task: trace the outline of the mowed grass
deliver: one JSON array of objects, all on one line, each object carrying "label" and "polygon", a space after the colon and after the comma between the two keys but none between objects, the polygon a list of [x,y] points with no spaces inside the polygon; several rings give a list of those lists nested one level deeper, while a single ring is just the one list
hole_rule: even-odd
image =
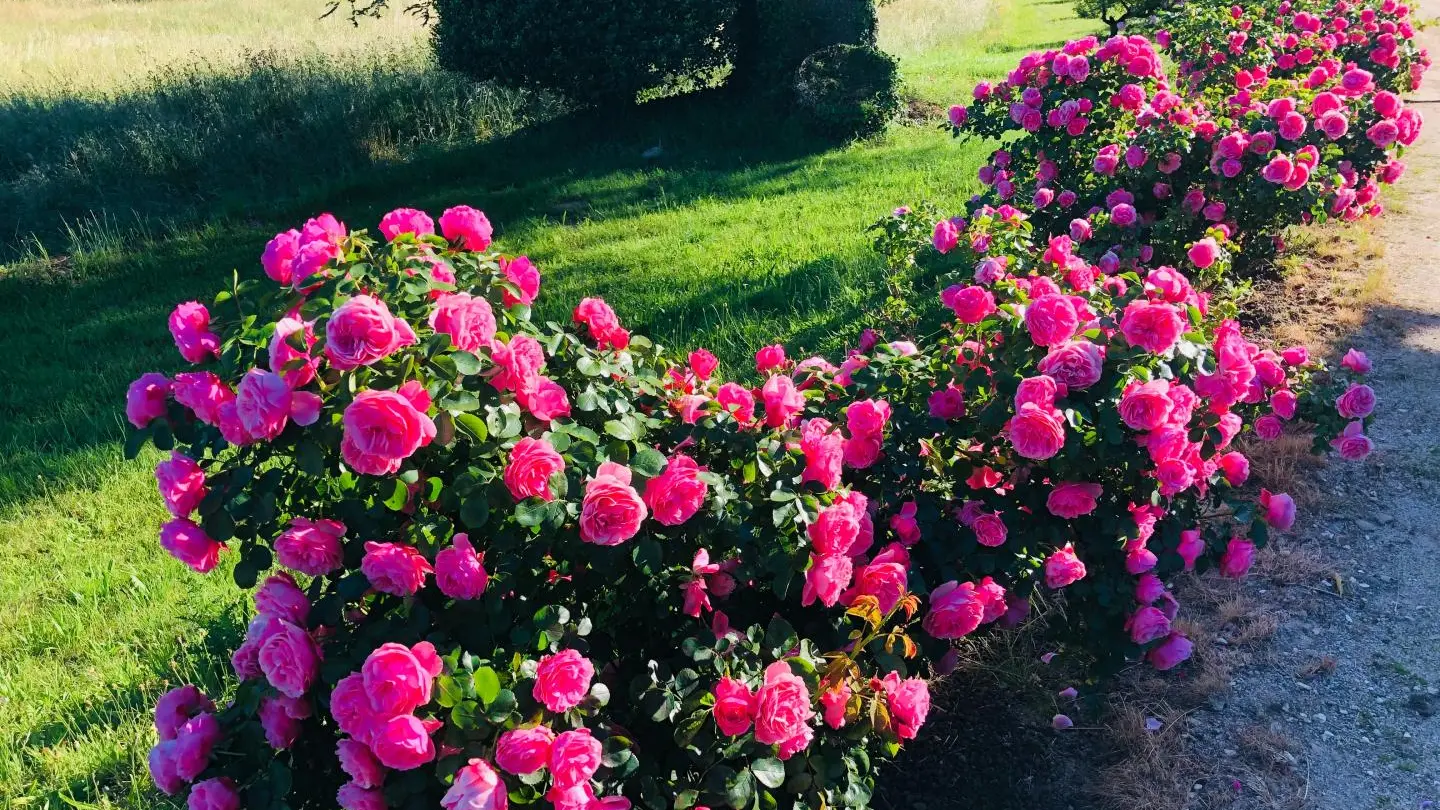
[{"label": "mowed grass", "polygon": [[[156,453],[130,464],[121,459],[123,389],[140,372],[180,370],[163,319],[177,301],[211,296],[232,271],[257,276],[259,250],[268,236],[317,210],[332,210],[355,227],[371,226],[386,209],[403,204],[437,209],[464,201],[489,211],[505,249],[534,256],[545,274],[542,316],[561,318],[582,295],[604,295],[630,324],[673,346],[711,346],[733,370],[745,367],[756,345],[777,340],[802,349],[833,350],[854,340],[857,321],[877,302],[880,267],[863,228],[895,205],[925,199],[954,206],[971,192],[984,145],[956,142],[934,128],[893,126],[882,138],[834,149],[814,141],[789,122],[760,117],[718,93],[649,104],[617,123],[612,115],[570,114],[480,143],[423,153],[354,171],[330,185],[251,204],[246,212],[142,238],[115,225],[83,233],[65,250],[0,267],[0,362],[6,384],[0,387],[0,808],[171,807],[149,788],[143,760],[153,738],[148,709],[162,690],[190,679],[220,690],[227,651],[243,627],[246,600],[221,571],[199,578],[165,556],[154,539],[163,517],[150,473]],[[1083,30],[1064,3],[965,0],[979,24],[900,38],[921,44],[902,56],[908,85],[941,104],[966,95],[973,80],[993,75],[1026,50]],[[915,0],[899,0],[887,9],[885,37],[898,37],[894,14]],[[659,145],[659,158],[641,157]]]}]

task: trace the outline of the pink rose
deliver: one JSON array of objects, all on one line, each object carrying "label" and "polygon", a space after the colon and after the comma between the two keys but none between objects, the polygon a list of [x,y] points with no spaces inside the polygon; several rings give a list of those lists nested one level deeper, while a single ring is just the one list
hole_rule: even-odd
[{"label": "pink rose", "polygon": [[982,604],[984,609],[981,620],[982,624],[994,621],[1002,617],[1008,610],[1006,591],[1003,587],[994,581],[992,577],[985,576],[975,588],[975,592]]},{"label": "pink rose", "polygon": [[502,301],[507,308],[519,304],[529,306],[538,295],[541,284],[541,276],[538,268],[525,256],[519,256],[512,259],[500,258],[499,265],[506,279],[518,289],[518,296],[507,288],[502,291]]},{"label": "pink rose", "polygon": [[631,472],[629,468],[609,461],[601,464],[595,476],[587,483],[578,523],[582,541],[604,546],[618,545],[635,537],[648,513],[645,503],[630,484]]},{"label": "pink rose", "polygon": [[412,381],[398,391],[362,390],[345,409],[342,419],[344,431],[341,449],[345,463],[358,473],[372,475],[388,475],[397,472],[405,459],[434,439],[436,432],[435,423],[416,402],[428,408],[428,396],[416,381]]},{"label": "pink rose", "polygon": [[356,786],[368,789],[381,787],[385,777],[386,769],[374,756],[365,744],[357,740],[343,739],[337,743],[337,757],[342,770],[350,777]]},{"label": "pink rose", "polygon": [[1026,307],[1024,319],[1032,340],[1036,345],[1047,346],[1060,344],[1068,340],[1074,335],[1080,324],[1079,316],[1070,297],[1062,294],[1051,293],[1040,296]]},{"label": "pink rose", "polygon": [[503,475],[504,482],[512,497],[518,501],[531,497],[539,497],[548,502],[555,498],[549,488],[550,478],[566,469],[563,459],[546,440],[524,437],[510,451],[510,458]]},{"label": "pink rose", "polygon": [[1138,645],[1143,645],[1167,635],[1170,631],[1170,621],[1158,608],[1146,606],[1139,609],[1130,617],[1127,623],[1132,642]]},{"label": "pink rose", "polygon": [[180,353],[185,360],[191,363],[200,363],[211,357],[219,357],[219,337],[210,330],[210,314],[204,305],[196,301],[189,301],[180,304],[172,311],[168,321],[169,329]]},{"label": "pink rose", "polygon": [[[311,324],[288,316],[277,322],[268,347],[268,356],[270,371],[280,376],[289,388],[294,389],[304,386],[314,379],[318,365],[318,360],[310,356],[309,351],[316,341]],[[297,342],[302,348],[297,348]]]},{"label": "pink rose", "polygon": [[1128,304],[1121,317],[1120,330],[1129,344],[1157,354],[1166,352],[1176,343],[1183,331],[1184,321],[1176,308],[1168,303],[1159,303],[1137,300]]},{"label": "pink rose", "polygon": [[130,385],[127,391],[126,415],[128,420],[137,428],[145,428],[153,420],[165,415],[168,400],[172,391],[172,385],[169,379],[160,373],[144,373]]},{"label": "pink rose", "polygon": [[844,726],[847,707],[853,694],[848,684],[842,681],[837,687],[827,690],[821,694],[820,699],[823,709],[824,722],[833,729],[838,729]]},{"label": "pink rose", "polygon": [[807,606],[818,601],[828,607],[832,606],[839,602],[843,592],[850,583],[853,573],[853,563],[850,557],[840,554],[832,555],[812,554],[810,567],[806,571],[806,578],[802,593],[802,604]]},{"label": "pink rose", "polygon": [[564,712],[579,704],[588,693],[595,673],[593,664],[576,650],[566,649],[558,653],[542,657],[539,662],[533,693],[534,698],[553,712]]},{"label": "pink rose", "polygon": [[580,786],[588,782],[599,768],[602,761],[602,744],[592,736],[588,728],[562,732],[557,736],[551,748],[550,769],[555,787],[563,790]]},{"label": "pink rose", "polygon": [[949,420],[962,418],[965,414],[964,391],[952,383],[941,389],[937,390],[930,395],[927,403],[930,416],[936,419]]},{"label": "pink rose", "polygon": [[343,565],[343,549],[341,540],[347,528],[338,521],[322,519],[293,518],[289,528],[276,539],[274,546],[277,558],[281,565],[310,576],[321,576],[339,570]]},{"label": "pink rose", "polygon": [[822,418],[804,420],[801,429],[801,448],[806,460],[806,467],[802,475],[802,482],[815,481],[828,490],[836,489],[841,483],[844,444],[844,437],[829,421]]},{"label": "pink rose", "polygon": [[584,298],[575,309],[572,316],[574,323],[588,325],[591,336],[601,349],[610,348],[622,350],[629,345],[629,333],[621,327],[618,317],[612,308],[601,298]]},{"label": "pink rose", "polygon": [[1199,529],[1181,531],[1181,539],[1176,552],[1184,560],[1185,571],[1193,570],[1196,560],[1205,552],[1205,542]]},{"label": "pink rose", "polygon": [[471,600],[479,598],[485,591],[489,580],[488,573],[483,565],[484,555],[476,552],[465,533],[457,533],[453,539],[452,545],[438,553],[435,561],[436,583],[443,594],[456,599]]},{"label": "pink rose", "polygon": [[374,710],[366,692],[362,673],[357,672],[346,676],[339,681],[331,692],[329,711],[341,731],[352,736],[368,745],[375,729],[385,717]]},{"label": "pink rose", "polygon": [[924,680],[915,677],[903,679],[895,672],[890,672],[882,681],[882,687],[891,718],[891,726],[898,738],[903,740],[914,739],[925,722],[930,706],[930,698],[928,686]]},{"label": "pink rose", "polygon": [[205,483],[205,474],[199,464],[189,457],[177,451],[172,451],[170,457],[156,466],[155,475],[160,492],[168,510],[175,517],[185,517],[195,510],[208,493]]},{"label": "pink rose", "polygon": [[1153,431],[1164,425],[1170,420],[1173,407],[1173,401],[1170,395],[1170,383],[1162,378],[1143,383],[1133,382],[1127,385],[1119,405],[1120,416],[1126,425],[1137,431]]},{"label": "pink rose", "polygon": [[1265,415],[1257,418],[1253,426],[1256,434],[1261,440],[1270,441],[1278,439],[1284,432],[1283,422],[1276,415]]},{"label": "pink rose", "polygon": [[533,388],[521,388],[516,391],[516,401],[536,419],[542,422],[547,422],[570,415],[571,410],[566,391],[557,383],[538,374],[533,380]]},{"label": "pink rose", "polygon": [[698,379],[703,381],[709,380],[719,365],[719,361],[713,353],[703,348],[690,352],[688,359],[689,367]]},{"label": "pink rose", "polygon": [[292,390],[281,376],[269,371],[257,368],[246,373],[236,390],[235,412],[246,434],[255,439],[273,440],[283,432],[292,417],[298,424],[307,426],[316,423],[320,415],[321,398],[314,393]]},{"label": "pink rose", "polygon": [[1287,493],[1272,493],[1262,487],[1259,498],[1259,505],[1263,511],[1262,517],[1267,524],[1280,531],[1287,531],[1292,528],[1296,517],[1296,505],[1293,499]]},{"label": "pink rose", "polygon": [[160,532],[160,545],[171,555],[198,573],[207,573],[216,567],[221,551],[226,548],[225,544],[213,540],[196,524],[185,518],[176,518],[162,525]]},{"label": "pink rose", "polygon": [[988,289],[978,286],[955,286],[947,287],[941,294],[942,303],[953,311],[960,321],[967,324],[978,324],[998,309],[993,295]]},{"label": "pink rose", "polygon": [[806,528],[812,546],[820,555],[849,555],[860,536],[862,520],[862,510],[852,500],[838,500],[820,511],[815,521]]},{"label": "pink rose", "polygon": [[1135,593],[1135,600],[1143,605],[1149,605],[1160,599],[1165,592],[1165,586],[1159,577],[1151,573],[1145,573],[1138,578]]},{"label": "pink rose", "polygon": [[387,810],[388,805],[381,790],[377,789],[365,789],[352,781],[345,784],[338,790],[336,800],[338,805],[344,810]]},{"label": "pink rose", "polygon": [[1133,575],[1139,575],[1151,570],[1158,564],[1158,557],[1147,548],[1142,545],[1130,548],[1126,555],[1125,564],[1126,571]]},{"label": "pink rose", "polygon": [[1249,475],[1249,459],[1241,453],[1232,451],[1224,454],[1219,458],[1218,462],[1227,482],[1233,487],[1238,487],[1244,484]]},{"label": "pink rose", "polygon": [[434,680],[441,672],[440,662],[434,656],[434,648],[426,642],[410,647],[395,643],[382,644],[368,655],[361,669],[362,683],[369,704],[378,715],[389,716],[411,713],[430,702]]},{"label": "pink rose", "polygon": [[181,727],[192,718],[206,712],[214,712],[214,703],[194,685],[186,685],[171,690],[160,697],[155,707],[154,720],[158,736],[162,741],[175,739]]},{"label": "pink rose", "polygon": [[473,758],[457,772],[453,783],[441,799],[441,806],[447,810],[506,810],[509,801],[506,786],[490,765],[482,759]]},{"label": "pink rose", "polygon": [[1292,419],[1297,412],[1298,398],[1292,391],[1282,389],[1274,393],[1270,399],[1271,408],[1275,415],[1283,419]]},{"label": "pink rose", "polygon": [[223,731],[215,715],[210,713],[202,713],[185,722],[177,731],[175,739],[161,744],[171,746],[175,772],[184,782],[193,782],[207,767],[214,747],[223,738]]},{"label": "pink rose", "polygon": [[228,776],[204,780],[194,785],[187,800],[187,810],[240,810],[241,804],[240,796],[233,781]]},{"label": "pink rose", "polygon": [[781,758],[786,759],[806,746],[813,734],[808,724],[814,714],[811,705],[811,697],[803,679],[793,673],[785,662],[775,662],[767,667],[763,684],[757,692],[755,706],[755,739],[763,745],[779,745]]},{"label": "pink rose", "polygon": [[318,646],[305,630],[287,621],[281,620],[260,646],[258,659],[259,665],[268,682],[282,694],[291,698],[299,698],[306,694],[318,679],[320,658]]},{"label": "pink rose", "polygon": [[1255,551],[1254,544],[1247,539],[1232,536],[1220,561],[1220,571],[1224,576],[1234,578],[1241,578],[1247,573],[1253,563]]},{"label": "pink rose", "polygon": [[1171,632],[1161,643],[1147,652],[1146,659],[1156,670],[1163,671],[1171,669],[1189,659],[1193,650],[1193,645],[1190,640],[1177,632]]},{"label": "pink rose", "polygon": [[970,525],[976,536],[977,541],[980,545],[988,547],[998,547],[1005,544],[1008,533],[1005,523],[999,514],[987,512],[976,517]]},{"label": "pink rose", "polygon": [[775,344],[759,349],[755,356],[757,372],[764,373],[784,367],[787,361],[783,344]]},{"label": "pink rose", "polygon": [[754,420],[754,398],[750,391],[736,383],[728,382],[718,388],[716,400],[724,411],[730,413],[742,426],[748,424]]},{"label": "pink rose", "polygon": [[[172,389],[176,402],[191,410],[200,421],[212,425],[220,425],[221,409],[228,403],[233,403],[235,393],[214,372],[205,372],[180,373],[175,376]],[[163,399],[162,408],[158,415],[163,415]]]},{"label": "pink rose", "polygon": [[306,624],[311,608],[310,600],[288,573],[280,572],[268,577],[254,595],[254,601],[257,613],[276,617],[300,626]]},{"label": "pink rose", "polygon": [[721,733],[727,736],[737,736],[743,734],[749,729],[755,712],[756,698],[752,690],[742,682],[729,677],[722,677],[714,689],[715,704],[712,709],[712,714]]},{"label": "pink rose", "polygon": [[312,714],[308,701],[266,696],[261,699],[258,712],[263,732],[270,747],[276,751],[289,749],[298,740],[302,730],[302,720]]},{"label": "pink rose", "polygon": [[393,543],[365,542],[365,553],[360,568],[375,590],[397,596],[407,596],[415,594],[424,584],[426,575],[433,572],[431,565],[419,551],[411,546]]},{"label": "pink rose", "polygon": [[946,254],[955,248],[959,242],[959,230],[956,224],[950,220],[940,220],[934,226],[932,232],[932,243],[935,249],[942,254]]},{"label": "pink rose", "polygon": [[500,391],[524,391],[536,386],[536,379],[546,363],[544,352],[538,341],[525,334],[515,334],[507,345],[496,340],[491,346],[491,358],[498,370],[490,382]]},{"label": "pink rose", "polygon": [[1006,432],[1017,453],[1026,458],[1037,460],[1048,459],[1059,453],[1065,442],[1064,425],[1057,411],[1052,408],[1046,409],[1034,403],[1025,403],[1006,425]]},{"label": "pink rose", "polygon": [[1339,452],[1342,458],[1352,461],[1359,461],[1368,456],[1373,449],[1373,443],[1363,432],[1363,423],[1359,421],[1352,421],[1346,426],[1341,435],[1332,440],[1331,446]]},{"label": "pink rose", "polygon": [[545,725],[520,728],[502,733],[497,742],[495,753],[495,762],[503,771],[516,775],[526,775],[534,773],[546,767],[550,759],[552,747],[556,737],[556,733]]},{"label": "pink rose", "polygon": [[391,718],[377,725],[372,738],[371,747],[377,759],[386,767],[401,771],[415,769],[435,759],[436,751],[424,723],[413,715],[403,714]]},{"label": "pink rose", "polygon": [[293,279],[292,266],[300,250],[301,240],[301,233],[294,229],[276,234],[267,244],[261,256],[262,267],[269,278],[281,285],[290,285]]},{"label": "pink rose", "polygon": [[410,234],[416,237],[426,236],[434,233],[434,220],[423,211],[410,208],[397,208],[385,214],[379,224],[379,230],[387,241],[393,241],[402,234]]},{"label": "pink rose", "polygon": [[962,637],[974,631],[982,623],[985,613],[985,601],[977,591],[973,583],[958,583],[952,580],[937,587],[930,595],[930,610],[922,620],[922,627],[931,636],[941,639],[953,639]]},{"label": "pink rose", "polygon": [[1338,397],[1335,404],[1340,416],[1346,419],[1362,419],[1372,414],[1376,404],[1376,396],[1371,386],[1360,384],[1351,384],[1344,394]]},{"label": "pink rose", "polygon": [[439,222],[443,236],[453,243],[459,243],[459,248],[477,252],[486,250],[492,241],[493,229],[484,213],[476,209],[463,205],[450,208],[443,212]]},{"label": "pink rose", "polygon": [[1056,485],[1047,497],[1046,507],[1053,515],[1068,520],[1089,514],[1097,508],[1097,500],[1103,492],[1103,486],[1099,484],[1078,482],[1064,482]]},{"label": "pink rose", "polygon": [[1347,350],[1346,354],[1342,357],[1341,366],[1357,374],[1369,374],[1372,368],[1370,361],[1364,352],[1352,348]]},{"label": "pink rose", "polygon": [[[703,470],[689,457],[678,453],[672,456],[661,474],[647,481],[643,500],[658,523],[668,526],[678,526],[687,521],[698,512],[703,505],[709,486],[698,477]],[[778,376],[771,379],[789,379]]]},{"label": "pink rose", "polygon": [[441,293],[427,321],[437,334],[447,334],[456,348],[468,352],[475,352],[490,345],[496,333],[496,321],[489,302],[484,297],[474,297],[465,292]]},{"label": "pink rose", "polygon": [[1086,574],[1086,568],[1076,555],[1072,544],[1068,544],[1062,548],[1051,554],[1045,562],[1045,580],[1047,587],[1054,589],[1063,588],[1083,578]]},{"label": "pink rose", "polygon": [[899,512],[890,517],[889,526],[896,534],[902,544],[906,546],[912,546],[919,542],[921,535],[921,530],[916,517],[918,510],[918,505],[912,500],[903,504]]},{"label": "pink rose", "polygon": [[415,333],[405,321],[393,316],[384,302],[369,295],[360,295],[348,300],[335,309],[326,325],[326,356],[335,368],[344,371],[372,364],[417,341]]},{"label": "pink rose", "polygon": [[1105,348],[1102,347],[1083,339],[1064,342],[1051,346],[1048,354],[1039,362],[1038,369],[1041,374],[1048,376],[1072,390],[1082,390],[1098,382],[1102,375],[1105,355]]},{"label": "pink rose", "polygon": [[798,390],[790,377],[783,374],[773,374],[767,380],[761,390],[767,426],[776,428],[789,427],[797,416],[804,410],[805,400],[804,395]]},{"label": "pink rose", "polygon": [[871,596],[875,598],[882,613],[887,614],[896,607],[907,592],[910,561],[909,555],[903,546],[897,543],[892,543],[869,563],[855,573],[853,585],[840,599],[848,605],[861,596]]}]

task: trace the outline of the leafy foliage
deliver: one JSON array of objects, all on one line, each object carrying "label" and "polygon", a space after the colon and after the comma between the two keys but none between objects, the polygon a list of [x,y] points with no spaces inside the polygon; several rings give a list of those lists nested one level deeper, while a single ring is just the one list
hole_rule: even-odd
[{"label": "leafy foliage", "polygon": [[796,72],[795,93],[800,109],[818,130],[838,137],[867,136],[880,131],[899,111],[901,102],[898,91],[899,79],[898,65],[893,58],[873,47],[847,44],[840,44],[823,48],[805,58]]}]

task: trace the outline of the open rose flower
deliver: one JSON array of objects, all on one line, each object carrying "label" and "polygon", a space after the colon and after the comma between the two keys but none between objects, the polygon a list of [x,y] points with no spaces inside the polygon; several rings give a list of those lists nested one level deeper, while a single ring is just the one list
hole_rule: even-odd
[{"label": "open rose flower", "polygon": [[803,679],[793,674],[788,663],[774,662],[766,668],[764,680],[755,697],[755,739],[763,745],[778,745],[781,759],[786,759],[808,746],[814,734],[808,723],[814,715],[809,691]]},{"label": "open rose flower", "polygon": [[326,324],[326,356],[334,367],[343,371],[373,364],[417,341],[415,333],[405,321],[394,316],[383,301],[368,295],[358,295],[337,307]]},{"label": "open rose flower", "polygon": [[421,447],[429,444],[436,434],[435,422],[424,412],[430,405],[428,396],[417,382],[402,387],[400,391],[361,391],[346,408],[343,417],[344,434],[341,449],[346,464],[359,473],[371,475],[388,475],[397,472],[405,459]]},{"label": "open rose flower", "polygon": [[605,546],[618,545],[634,537],[648,514],[646,504],[630,484],[632,475],[629,468],[612,462],[602,463],[595,476],[587,484],[579,518],[580,538],[585,542]]},{"label": "open rose flower", "polygon": [[533,690],[534,697],[552,712],[564,712],[579,704],[588,693],[595,673],[593,664],[576,650],[566,649],[558,653],[542,657],[537,668],[536,680]]},{"label": "open rose flower", "polygon": [[211,357],[219,355],[219,338],[210,328],[210,314],[204,305],[195,300],[179,304],[169,317],[169,327],[176,346],[183,358],[190,363],[200,363]]}]

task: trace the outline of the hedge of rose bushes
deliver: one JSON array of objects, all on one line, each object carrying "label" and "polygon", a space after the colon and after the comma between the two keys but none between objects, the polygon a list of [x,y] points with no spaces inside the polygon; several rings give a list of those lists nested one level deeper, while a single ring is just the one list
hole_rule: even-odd
[{"label": "hedge of rose bushes", "polygon": [[[1191,3],[1152,19],[1154,41],[1141,35],[1071,41],[1060,49],[1028,55],[1003,81],[979,83],[968,106],[953,106],[950,115],[955,133],[1008,139],[979,173],[988,190],[973,205],[1023,204],[1045,234],[1064,234],[1075,219],[1088,219],[1094,232],[1082,254],[1096,262],[1107,252],[1173,264],[1182,261],[1184,248],[1217,227],[1241,249],[1241,263],[1253,266],[1265,258],[1287,226],[1334,216],[1350,219],[1379,214],[1378,188],[1402,176],[1401,152],[1420,134],[1421,114],[1399,97],[1418,86],[1430,57],[1414,43],[1410,9],[1392,0],[1324,3],[1311,0],[1239,4]],[[1175,79],[1165,72],[1163,54],[1179,67]]]},{"label": "hedge of rose bushes", "polygon": [[[1122,37],[1033,56],[957,120],[1041,126],[991,161],[992,193],[1029,204],[980,199],[959,218],[902,209],[882,225],[881,245],[898,265],[922,264],[941,281],[922,336],[863,334],[846,356],[795,358],[780,344],[758,350],[753,371],[725,368],[704,348],[679,356],[632,332],[602,299],[582,299],[564,324],[531,318],[543,278],[530,259],[500,253],[484,214],[462,205],[433,217],[412,208],[387,213],[374,236],[323,214],[270,240],[259,264],[209,301],[180,303],[168,323],[186,372],[142,375],[127,392],[131,455],[148,441],[167,453],[155,475],[170,514],[159,543],[201,575],[225,565],[241,587],[254,589],[255,616],[231,661],[236,686],[217,696],[183,685],[159,699],[150,768],[157,787],[197,810],[248,808],[626,808],[865,808],[878,763],[924,735],[931,676],[948,671],[966,640],[1023,624],[1037,593],[1063,598],[1070,643],[1104,665],[1140,660],[1170,670],[1191,654],[1167,579],[1189,569],[1242,577],[1272,529],[1288,530],[1296,516],[1290,496],[1254,487],[1240,442],[1302,431],[1348,460],[1365,457],[1374,399],[1359,352],[1331,370],[1301,347],[1265,348],[1244,336],[1230,284],[1233,261],[1271,226],[1204,220],[1125,194],[1151,165],[1150,155],[1114,175],[1087,169],[1117,127],[1155,124],[1126,142],[1150,144],[1195,133],[1200,100],[1176,101],[1149,43]],[[1178,160],[1205,195],[1230,193],[1191,164],[1188,149]],[[1187,68],[1187,88],[1221,73]],[[1339,139],[1314,150],[1331,161]]]}]

